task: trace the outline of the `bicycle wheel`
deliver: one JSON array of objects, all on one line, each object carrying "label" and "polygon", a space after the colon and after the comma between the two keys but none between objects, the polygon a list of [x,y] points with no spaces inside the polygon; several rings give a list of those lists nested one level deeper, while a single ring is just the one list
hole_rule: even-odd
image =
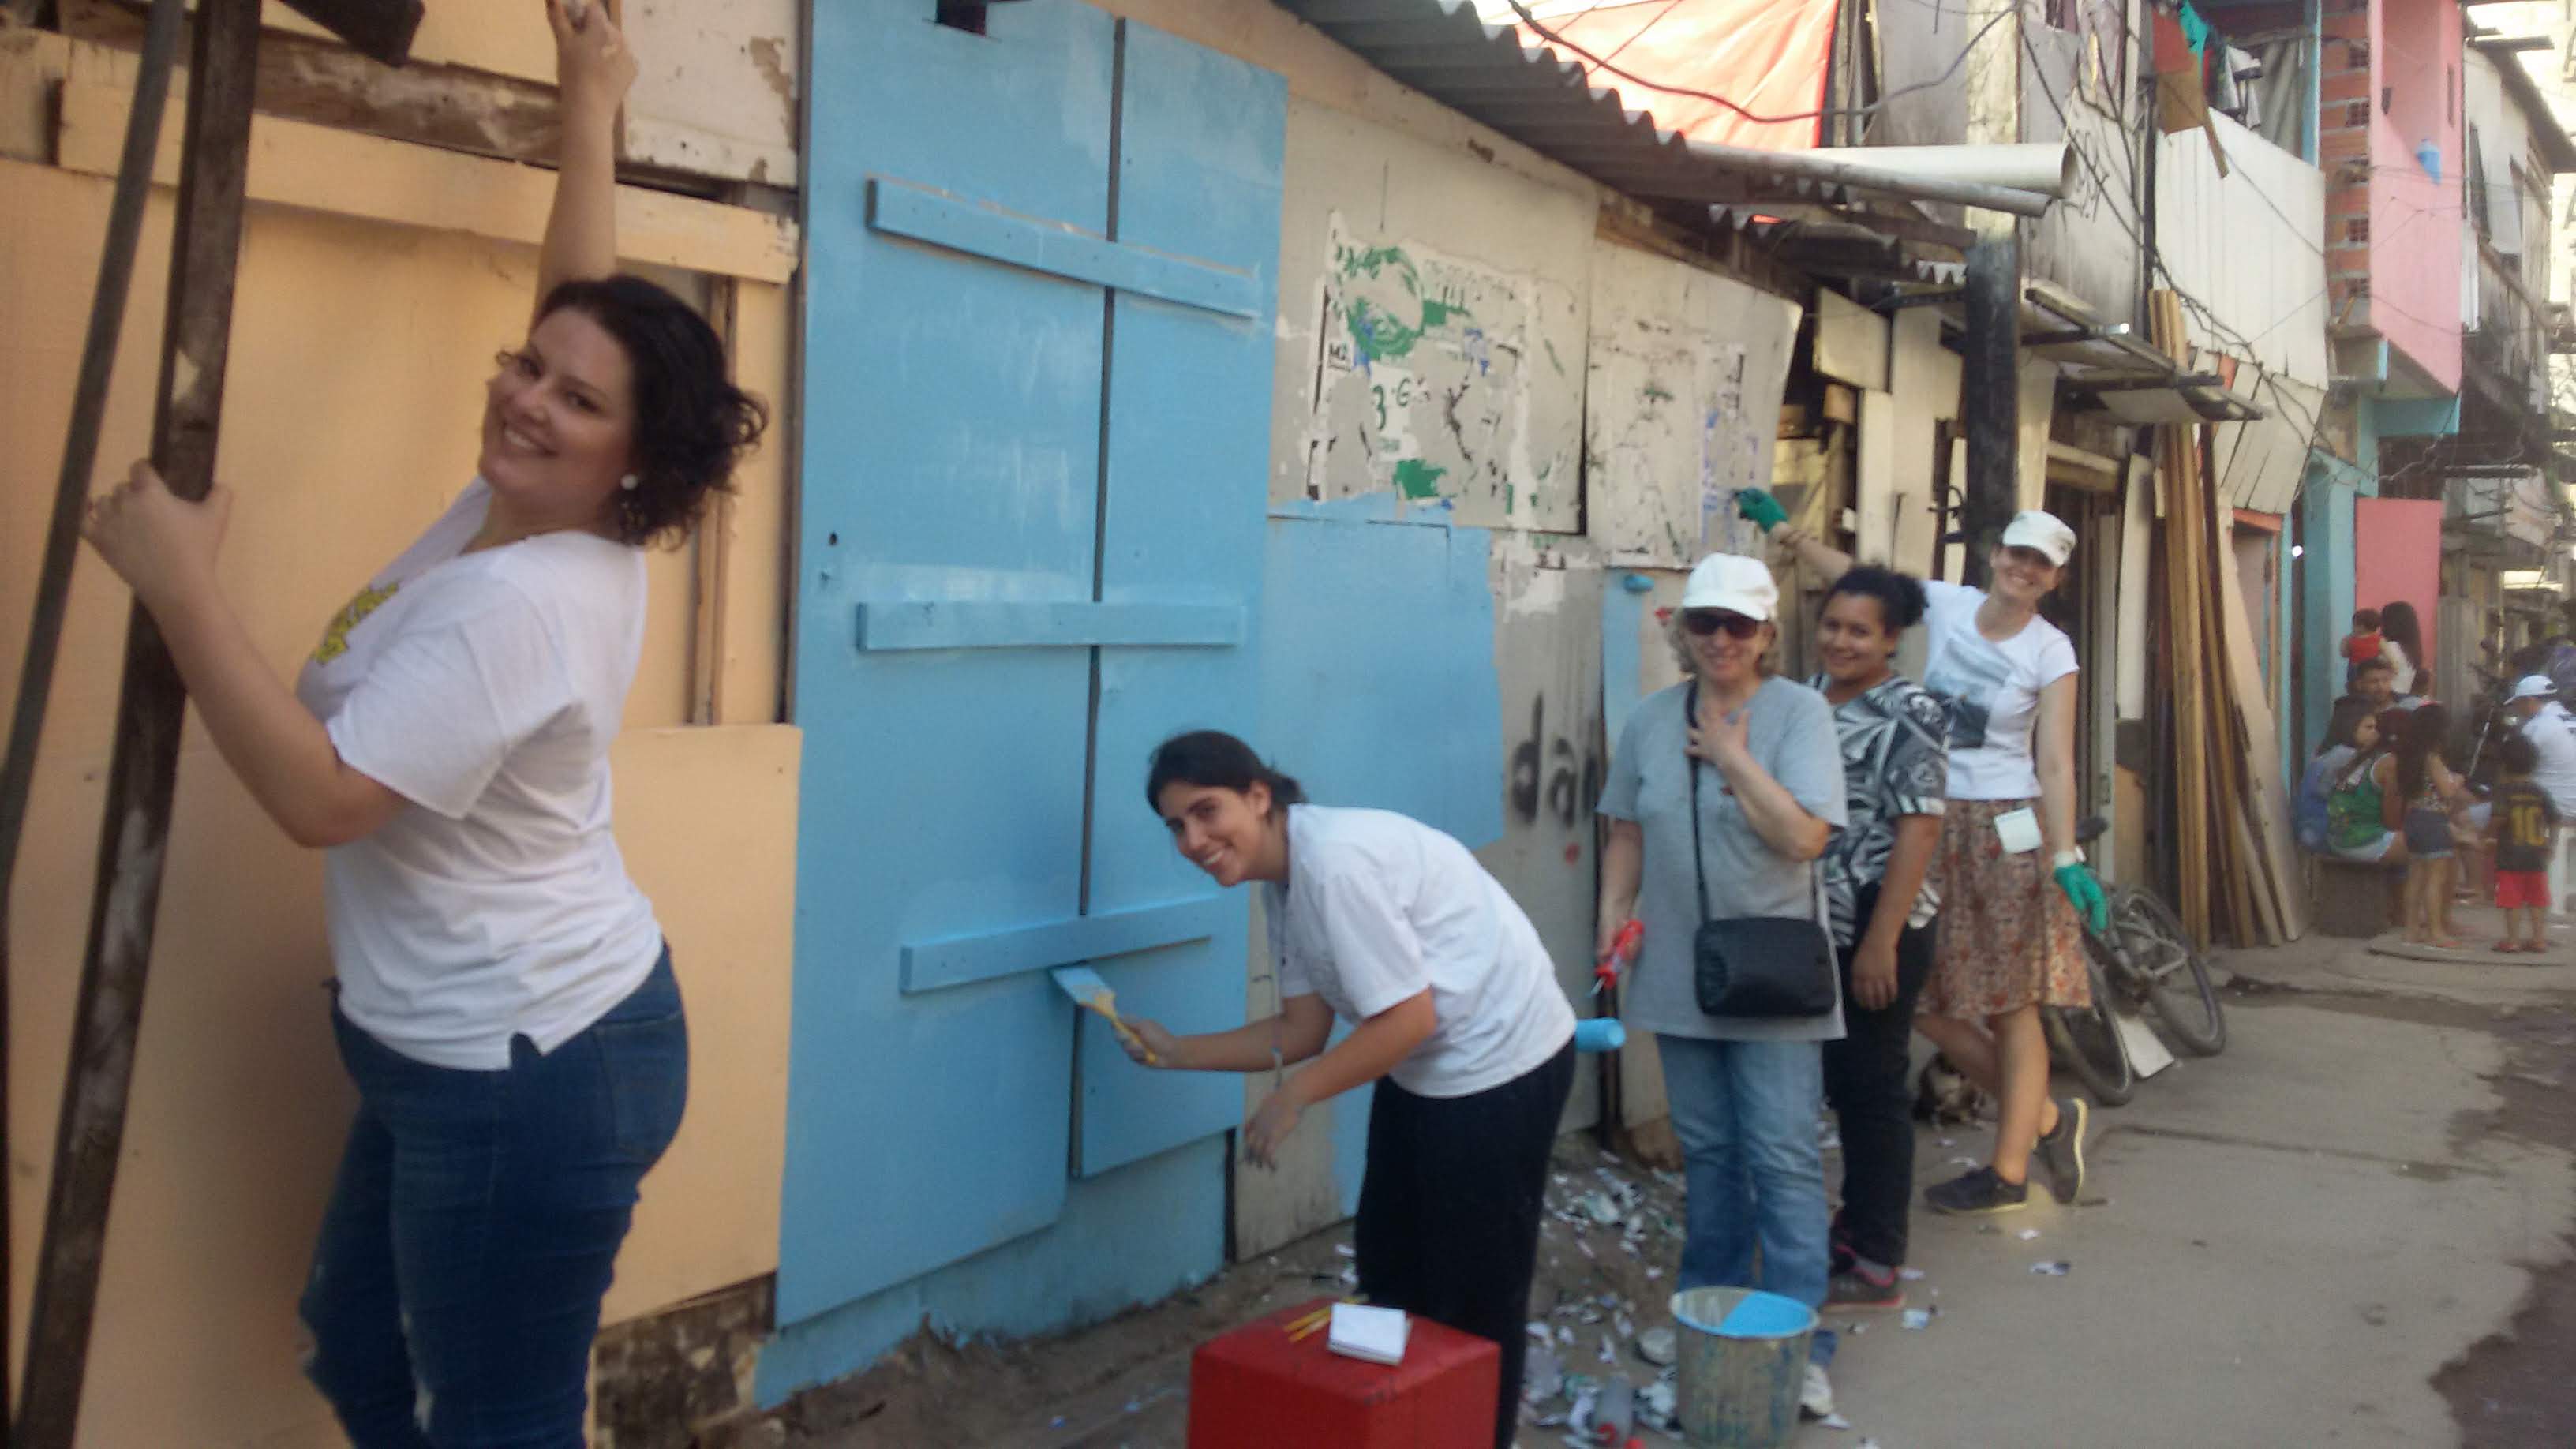
[{"label": "bicycle wheel", "polygon": [[2126,1105],[2134,1095],[2136,1080],[2134,1068],[2117,1026],[2116,997],[2099,961],[2088,960],[2093,1003],[2086,1008],[2052,1007],[2043,1009],[2043,1025],[2054,1047],[2103,1107]]},{"label": "bicycle wheel", "polygon": [[2160,900],[2140,890],[2122,889],[2112,901],[2112,929],[2130,968],[2145,982],[2147,1001],[2180,1043],[2193,1054],[2206,1057],[2219,1054],[2226,1045],[2226,1025],[2222,1005],[2205,957],[2191,947],[2179,922]]}]

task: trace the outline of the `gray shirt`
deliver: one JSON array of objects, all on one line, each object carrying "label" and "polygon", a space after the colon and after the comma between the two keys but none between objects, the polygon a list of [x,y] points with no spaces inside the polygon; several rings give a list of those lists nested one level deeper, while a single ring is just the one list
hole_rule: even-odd
[{"label": "gray shirt", "polygon": [[[1687,757],[1686,683],[1660,692],[1639,704],[1623,730],[1599,808],[1604,816],[1638,822],[1644,841],[1637,915],[1645,927],[1639,958],[1624,988],[1622,1013],[1631,1029],[1709,1040],[1829,1041],[1844,1036],[1840,1007],[1822,1017],[1778,1019],[1717,1018],[1699,1012],[1693,985],[1693,944],[1701,916],[1695,884],[1688,767],[1699,766],[1703,849],[1711,917],[1798,916],[1822,920],[1818,866],[1779,855],[1758,837],[1716,767]],[[1833,711],[1819,692],[1776,676],[1764,682],[1748,704],[1749,753],[1808,812],[1838,829],[1846,824],[1844,772]]]}]

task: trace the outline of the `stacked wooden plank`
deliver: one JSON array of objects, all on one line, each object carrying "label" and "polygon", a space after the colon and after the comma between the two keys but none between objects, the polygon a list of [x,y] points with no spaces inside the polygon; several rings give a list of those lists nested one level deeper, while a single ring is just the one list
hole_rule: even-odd
[{"label": "stacked wooden plank", "polygon": [[[2169,779],[2176,910],[2195,942],[2206,946],[2217,934],[2241,945],[2276,944],[2302,935],[2306,923],[2289,806],[2267,695],[2228,545],[2227,502],[2217,490],[2205,426],[2164,425],[2158,428],[2156,478],[2161,514],[2159,628],[2162,673],[2172,684]],[[2180,302],[2171,291],[2150,297],[2154,343],[2188,366],[2189,348]]]}]

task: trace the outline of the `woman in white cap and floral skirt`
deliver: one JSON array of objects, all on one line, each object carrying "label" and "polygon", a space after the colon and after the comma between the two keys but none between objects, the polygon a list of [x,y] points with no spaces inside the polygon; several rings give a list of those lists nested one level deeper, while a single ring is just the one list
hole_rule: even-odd
[{"label": "woman in white cap and floral skirt", "polygon": [[[1608,824],[1601,865],[1601,952],[1631,915],[1644,924],[1643,944],[1623,1001],[1628,1026],[1656,1034],[1673,1124],[1685,1155],[1687,1228],[1676,1287],[1756,1287],[1820,1308],[1830,1272],[1829,1215],[1817,1128],[1822,1089],[1821,1043],[1844,1034],[1818,864],[1834,830],[1845,823],[1845,779],[1833,710],[1816,690],[1770,673],[1778,590],[1762,560],[1712,554],[1692,570],[1670,636],[1689,680],[1641,701],[1623,728],[1599,809]],[[1734,990],[1714,994],[1699,967],[1703,924],[1734,932],[1746,988],[1758,972],[1778,972],[1807,988],[1805,1000]],[[1820,1327],[1813,1337],[1802,1405],[1816,1415],[1831,1414],[1832,1332]]]},{"label": "woman in white cap and floral skirt", "polygon": [[[2077,656],[2068,635],[2038,616],[2038,605],[2058,584],[2077,540],[2071,527],[2037,509],[2016,515],[1990,558],[1991,590],[1930,581],[1924,686],[1950,705],[1948,803],[1934,874],[1942,901],[1932,970],[1916,1025],[1959,1069],[1998,1100],[1999,1120],[1991,1161],[1926,1191],[1928,1205],[1947,1213],[1996,1214],[2027,1205],[2030,1160],[2037,1155],[2060,1202],[2074,1201],[2084,1181],[2083,1140],[2088,1109],[2081,1097],[2052,1098],[2040,1007],[2091,1004],[2083,925],[2107,926],[2106,898],[2074,841]],[[1851,567],[1851,558],[1786,523],[1770,495],[1748,489],[1739,507],[1830,578]]]}]

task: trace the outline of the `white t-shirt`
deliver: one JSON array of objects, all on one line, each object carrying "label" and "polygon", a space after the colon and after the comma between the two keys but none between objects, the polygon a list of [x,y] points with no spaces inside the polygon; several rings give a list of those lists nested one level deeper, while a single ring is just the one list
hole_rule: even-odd
[{"label": "white t-shirt", "polygon": [[1927,581],[1925,688],[1945,701],[1950,711],[1948,798],[1958,800],[2028,800],[2041,795],[2033,751],[2033,738],[2040,693],[2052,682],[2079,671],[2073,644],[2061,630],[2036,616],[2014,638],[1998,643],[1982,636],[1975,617],[1987,594],[1963,585]]},{"label": "white t-shirt", "polygon": [[1388,1073],[1398,1085],[1419,1095],[1452,1099],[1504,1084],[1546,1063],[1571,1039],[1575,1020],[1534,926],[1497,880],[1454,838],[1394,812],[1297,805],[1288,812],[1290,885],[1269,887],[1268,924],[1282,998],[1314,993],[1345,1020],[1360,1022],[1429,989],[1437,1018],[1434,1032]]},{"label": "white t-shirt", "polygon": [[587,532],[563,531],[462,555],[485,518],[489,487],[478,478],[431,528],[334,616],[297,682],[297,696],[325,725],[342,761],[406,797],[408,805],[374,833],[326,852],[326,907],[343,1012],[386,1046],[431,1065],[473,1070],[507,1069],[515,1034],[547,1052],[587,1027],[641,984],[659,957],[662,936],[649,902],[627,876],[611,830],[609,752],[641,651],[647,579],[639,551]]},{"label": "white t-shirt", "polygon": [[2412,694],[2417,671],[2402,647],[2395,640],[2382,638],[2381,655],[2393,666],[2394,672],[2392,682],[2395,693],[2400,696]]},{"label": "white t-shirt", "polygon": [[2533,742],[2539,759],[2531,779],[2550,796],[2564,818],[2576,819],[2576,719],[2556,700],[2547,701],[2522,727],[2522,733]]}]

